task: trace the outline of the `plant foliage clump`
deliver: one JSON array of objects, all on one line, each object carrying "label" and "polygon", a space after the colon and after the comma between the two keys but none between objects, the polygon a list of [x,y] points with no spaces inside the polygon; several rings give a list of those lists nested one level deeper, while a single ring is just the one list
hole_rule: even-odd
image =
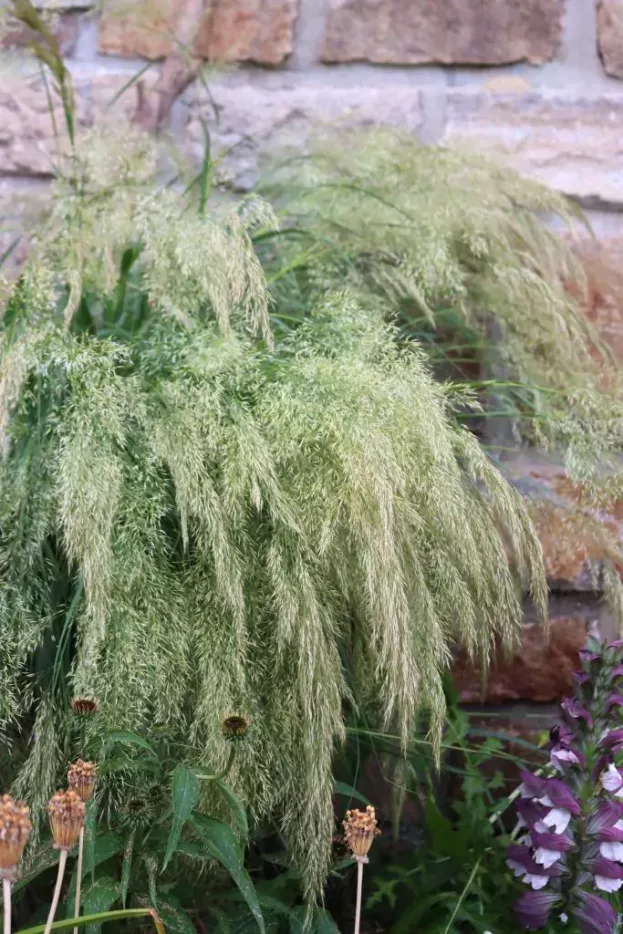
[{"label": "plant foliage clump", "polygon": [[[379,311],[343,290],[318,296],[308,319],[272,344],[268,287],[251,242],[252,232],[272,230],[274,218],[266,203],[254,199],[192,215],[185,199],[152,183],[156,162],[150,142],[128,132],[123,143],[97,134],[57,184],[55,209],[19,282],[5,290],[0,347],[0,662],[0,724],[5,739],[15,738],[17,726],[30,737],[16,785],[35,803],[47,799],[68,742],[70,696],[97,698],[89,730],[127,729],[176,744],[187,764],[218,771],[229,758],[221,722],[241,711],[250,723],[229,778],[255,818],[277,814],[292,855],[304,874],[307,893],[317,892],[327,868],[333,832],[331,758],[344,733],[344,705],[364,705],[408,742],[418,708],[428,708],[432,737],[438,739],[444,713],[442,674],[457,639],[485,663],[496,639],[511,644],[520,624],[522,583],[545,605],[541,552],[520,497],[496,472],[473,437],[452,419],[455,396],[433,380],[417,347],[404,347]],[[113,793],[132,795],[131,780]]]},{"label": "plant foliage clump", "polygon": [[403,334],[424,340],[434,360],[451,360],[453,379],[469,379],[469,365],[462,373],[460,363],[479,361],[486,377],[497,377],[497,403],[515,424],[516,440],[563,447],[574,476],[591,478],[612,451],[623,447],[620,414],[623,393],[622,374],[581,309],[586,282],[570,242],[548,223],[555,218],[574,237],[581,219],[576,208],[561,195],[499,163],[462,150],[422,146],[407,135],[385,128],[316,139],[308,156],[291,158],[273,166],[260,188],[271,196],[287,220],[280,250],[266,256],[277,267],[278,295],[286,313],[294,304],[303,309],[318,291],[345,280],[363,302],[384,308],[388,316],[397,319]]}]

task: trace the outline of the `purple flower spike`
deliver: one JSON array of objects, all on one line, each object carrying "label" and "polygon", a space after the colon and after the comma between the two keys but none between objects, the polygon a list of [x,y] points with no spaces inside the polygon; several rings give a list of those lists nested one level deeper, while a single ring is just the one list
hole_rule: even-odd
[{"label": "purple flower spike", "polygon": [[619,639],[613,641],[609,643],[607,647],[610,649],[617,649],[623,647],[623,639]]},{"label": "purple flower spike", "polygon": [[602,876],[606,878],[618,880],[623,880],[623,866],[612,860],[600,856],[586,864],[592,873],[596,876]]},{"label": "purple flower spike", "polygon": [[584,764],[584,757],[580,752],[563,746],[555,746],[550,753],[550,761],[558,771],[563,772],[565,767],[571,765]]},{"label": "purple flower spike", "polygon": [[616,795],[616,797],[621,797],[623,786],[623,777],[620,770],[615,767],[612,763],[609,763],[605,769],[601,772],[600,781],[604,790]]},{"label": "purple flower spike", "polygon": [[611,678],[623,677],[623,662],[614,667],[611,673]]},{"label": "purple flower spike", "polygon": [[530,838],[534,848],[540,847],[560,853],[566,852],[574,847],[573,841],[565,834],[558,834],[548,831],[540,832],[533,829],[530,833]]},{"label": "purple flower spike", "polygon": [[591,716],[584,706],[574,699],[572,698],[567,698],[561,704],[562,708],[568,716],[575,720],[579,719],[584,721],[590,730],[593,726],[593,721]]},{"label": "purple flower spike", "polygon": [[516,809],[522,823],[529,828],[532,828],[537,822],[542,821],[548,812],[548,809],[534,801],[527,798],[517,800]]},{"label": "purple flower spike", "polygon": [[[537,861],[528,847],[514,844],[508,847],[506,862],[508,867],[513,870],[514,874],[534,890],[539,890],[545,887],[552,877],[560,876],[563,870],[561,865],[554,865],[550,859],[547,866]],[[558,858],[558,852],[553,860],[554,864]]]},{"label": "purple flower spike", "polygon": [[609,902],[599,896],[579,890],[578,902],[572,911],[573,915],[582,934],[612,934],[616,921],[616,912]]},{"label": "purple flower spike", "polygon": [[601,653],[592,651],[586,648],[582,648],[579,652],[580,659],[584,662],[588,664],[594,661],[601,659]]},{"label": "purple flower spike", "polygon": [[563,809],[575,816],[579,816],[581,812],[580,805],[568,787],[562,781],[553,778],[545,780],[543,793],[538,800],[547,807],[551,807]]},{"label": "purple flower spike", "polygon": [[[581,686],[590,680],[590,675],[585,672],[574,672],[572,676],[574,683]],[[623,674],[623,666],[621,666],[622,672]]]},{"label": "purple flower spike", "polygon": [[536,930],[543,927],[547,924],[551,910],[560,900],[558,895],[546,892],[526,892],[515,902],[514,909],[517,915],[520,926],[527,930]]},{"label": "purple flower spike", "polygon": [[613,693],[609,695],[605,702],[605,709],[609,710],[613,707],[623,707],[623,696],[617,692],[613,692]]},{"label": "purple flower spike", "polygon": [[521,780],[520,793],[522,798],[537,798],[542,795],[546,784],[546,780],[526,770],[521,770],[520,775]]},{"label": "purple flower spike", "polygon": [[607,749],[610,749],[623,743],[623,728],[618,728],[611,731],[601,738],[600,742],[600,746]]},{"label": "purple flower spike", "polygon": [[565,724],[561,723],[554,726],[550,729],[550,744],[553,746],[560,746],[567,747],[571,746],[574,740],[574,732]]},{"label": "purple flower spike", "polygon": [[623,818],[623,805],[617,801],[606,800],[602,800],[597,809],[590,817],[587,824],[587,830],[590,835],[602,839],[601,834],[615,827],[616,823]]}]

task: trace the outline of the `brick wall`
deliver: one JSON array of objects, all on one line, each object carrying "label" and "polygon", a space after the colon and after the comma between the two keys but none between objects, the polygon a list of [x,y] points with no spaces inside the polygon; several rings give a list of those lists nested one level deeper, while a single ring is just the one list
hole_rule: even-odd
[{"label": "brick wall", "polygon": [[[195,42],[195,51],[208,60],[233,63],[209,74],[210,96],[198,82],[185,90],[173,107],[168,126],[184,152],[199,160],[203,150],[203,119],[208,123],[234,186],[243,190],[253,183],[263,147],[286,143],[303,144],[307,133],[322,122],[356,125],[384,123],[403,127],[426,143],[463,144],[505,154],[515,166],[576,198],[587,212],[610,257],[606,287],[597,282],[592,309],[616,350],[623,350],[623,307],[607,289],[617,279],[623,296],[619,241],[623,228],[623,0],[296,0],[213,0]],[[588,572],[622,539],[623,514],[597,515],[588,510],[571,520],[567,507],[576,496],[559,465],[523,455],[506,465],[518,487],[532,500],[545,550],[551,586],[552,638],[549,643],[527,613],[523,651],[495,667],[484,699],[490,704],[517,702],[550,703],[570,689],[570,675],[590,625],[611,632],[612,622],[599,599],[599,580]],[[50,0],[56,12],[55,27],[75,80],[80,126],[134,111],[135,88],[111,104],[119,90],[149,61],[172,53],[181,0],[149,0],[149,14],[144,3],[105,0],[101,16],[83,0]],[[56,144],[44,88],[35,66],[19,49],[24,37],[19,31],[6,37],[0,80],[0,201],[19,229],[21,204],[43,189],[51,172]],[[482,701],[479,683],[469,666],[459,661],[456,679],[465,701]]]}]

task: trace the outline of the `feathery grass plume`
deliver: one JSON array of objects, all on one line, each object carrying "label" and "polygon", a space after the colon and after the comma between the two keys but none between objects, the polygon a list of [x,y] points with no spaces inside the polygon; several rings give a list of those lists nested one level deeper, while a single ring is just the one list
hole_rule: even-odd
[{"label": "feathery grass plume", "polygon": [[[517,439],[564,446],[575,476],[589,476],[611,451],[622,447],[623,431],[620,416],[623,388],[620,370],[581,309],[586,281],[571,244],[547,225],[546,217],[557,217],[565,226],[578,229],[578,211],[566,199],[544,186],[476,153],[420,145],[408,135],[386,128],[328,135],[313,142],[308,156],[293,156],[272,169],[259,189],[273,198],[285,220],[282,238],[262,240],[258,246],[276,281],[276,316],[306,313],[320,291],[347,283],[363,303],[383,306],[389,318],[396,318],[405,337],[419,337],[436,365],[460,383],[474,378],[469,366],[478,360],[491,373],[494,366],[508,375],[494,391],[505,413],[514,420]],[[493,346],[489,337],[492,320],[502,340]]]},{"label": "feathery grass plume", "polygon": [[[114,188],[108,171],[128,143],[112,142],[109,164],[102,132],[77,158],[80,186],[59,183],[49,225],[41,230],[29,269],[13,289],[4,308],[0,366],[6,385],[0,414],[7,450],[0,467],[0,660],[16,673],[0,690],[3,729],[29,728],[32,708],[38,716],[17,785],[40,801],[72,725],[70,698],[98,698],[84,726],[89,735],[126,728],[178,751],[189,764],[219,775],[230,760],[232,747],[222,725],[234,710],[253,726],[236,746],[229,779],[253,818],[277,817],[311,899],[325,880],[333,834],[332,757],[344,734],[344,704],[365,704],[378,721],[410,743],[417,710],[429,710],[431,735],[438,743],[444,714],[443,676],[456,640],[486,663],[496,639],[511,646],[520,628],[522,590],[531,588],[544,611],[545,595],[541,553],[523,504],[453,417],[456,405],[471,405],[470,397],[434,382],[420,349],[404,347],[380,311],[344,290],[317,297],[308,319],[273,342],[268,329],[269,291],[249,238],[254,225],[274,225],[271,209],[254,199],[189,217],[187,201],[151,183],[152,149],[141,140]],[[102,796],[129,814],[146,790],[130,775],[121,783],[102,775]],[[53,647],[45,693],[33,692],[28,669],[33,650],[46,653]],[[203,805],[218,808],[218,790],[206,783]]]}]

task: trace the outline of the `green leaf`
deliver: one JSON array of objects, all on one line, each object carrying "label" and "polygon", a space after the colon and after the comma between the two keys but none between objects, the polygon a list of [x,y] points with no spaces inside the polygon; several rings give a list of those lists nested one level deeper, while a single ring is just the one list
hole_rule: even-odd
[{"label": "green leaf", "polygon": [[190,822],[192,826],[212,857],[220,862],[229,872],[252,913],[261,931],[265,931],[264,920],[255,889],[251,880],[243,864],[243,855],[237,839],[228,825],[220,821],[201,815],[195,815]]},{"label": "green leaf", "polygon": [[300,905],[289,912],[289,924],[290,934],[317,934],[340,934],[339,930],[334,920],[327,910],[316,907],[314,910],[311,926],[306,924],[307,916],[307,909]]},{"label": "green leaf", "polygon": [[200,790],[198,781],[194,773],[183,765],[177,765],[173,773],[172,788],[173,819],[162,869],[164,870],[177,847],[183,826],[198,803]]},{"label": "green leaf", "polygon": [[224,795],[236,819],[237,824],[244,842],[248,840],[248,824],[246,812],[244,806],[239,798],[228,784],[221,779],[216,779],[215,783]]},{"label": "green leaf", "polygon": [[[96,880],[84,893],[82,901],[84,913],[86,915],[98,914],[109,910],[119,898],[120,894],[120,887],[119,882],[111,877],[103,877]],[[101,923],[92,922],[86,929],[86,934],[99,934],[101,927]]]},{"label": "green leaf", "polygon": [[157,861],[156,857],[152,855],[144,856],[144,861],[147,872],[149,892],[149,899],[154,907],[158,906],[157,876]]},{"label": "green leaf", "polygon": [[93,842],[93,848],[85,847],[84,870],[85,875],[94,870],[96,866],[123,851],[124,845],[122,838],[113,832],[107,831],[102,834],[95,835]]},{"label": "green leaf", "polygon": [[[81,916],[80,918],[72,918],[54,922],[51,927],[51,931],[67,930],[76,926],[83,927],[93,924],[100,924],[133,918],[152,918],[157,934],[165,934],[164,926],[153,909],[128,909]],[[20,930],[15,934],[44,934],[46,927],[45,923],[37,926]]]},{"label": "green leaf", "polygon": [[52,848],[51,841],[40,847],[32,861],[29,872],[23,877],[13,884],[12,889],[15,894],[44,872],[58,865],[59,856],[58,852]]},{"label": "green leaf", "polygon": [[108,733],[108,741],[135,745],[145,750],[154,758],[158,758],[156,751],[149,742],[133,732],[125,730],[119,730]]},{"label": "green leaf", "polygon": [[314,917],[316,934],[340,934],[339,930],[333,918],[326,909],[316,908]]},{"label": "green leaf", "polygon": [[337,781],[333,785],[334,793],[357,800],[367,805],[371,804],[370,800],[361,793],[354,787],[346,783]]},{"label": "green leaf", "polygon": [[158,901],[158,912],[167,930],[171,934],[197,934],[196,929],[189,915],[176,901],[169,898],[163,900],[161,897]]},{"label": "green leaf", "polygon": [[134,848],[135,832],[134,828],[128,836],[125,844],[121,877],[121,887],[120,892],[123,906],[125,909],[129,886]]},{"label": "green leaf", "polygon": [[290,934],[304,934],[305,930],[306,909],[300,906],[295,908],[290,912],[289,927]]}]

